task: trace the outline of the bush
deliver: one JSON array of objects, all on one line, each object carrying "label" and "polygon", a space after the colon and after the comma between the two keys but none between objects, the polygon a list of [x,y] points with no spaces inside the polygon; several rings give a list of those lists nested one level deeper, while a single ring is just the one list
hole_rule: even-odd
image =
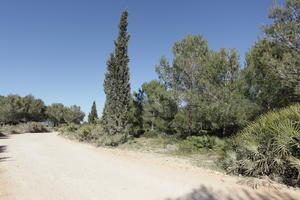
[{"label": "bush", "polygon": [[123,134],[109,135],[105,133],[100,125],[88,124],[79,125],[75,124],[72,124],[68,125],[64,125],[59,128],[59,132],[63,135],[72,139],[75,139],[79,141],[93,143],[97,144],[99,146],[118,146],[118,145],[126,142],[127,136]]},{"label": "bush", "polygon": [[223,161],[225,167],[227,168],[228,172],[256,177],[259,176],[267,176],[276,181],[291,185],[298,186],[300,185],[300,103],[281,110],[270,112],[262,116],[254,122],[250,124],[235,137],[231,141],[230,146]]},{"label": "bush", "polygon": [[101,126],[100,125],[86,124],[81,125],[75,124],[71,124],[67,125],[64,125],[60,127],[58,131],[63,135],[68,137],[72,139],[75,139],[81,141],[88,142],[92,142],[92,143],[96,141],[103,135],[103,131]]},{"label": "bush", "polygon": [[220,150],[223,145],[223,141],[218,138],[214,136],[191,136],[189,137],[188,137],[179,144],[179,147],[180,151],[185,152],[194,152],[201,151],[206,150],[204,151],[211,150],[216,150],[219,148]]},{"label": "bush", "polygon": [[124,143],[127,141],[127,136],[123,134],[119,134],[111,135],[104,134],[103,136],[98,139],[97,144],[99,146],[112,146],[114,147]]},{"label": "bush", "polygon": [[5,125],[0,127],[0,132],[7,134],[14,134],[31,133],[38,133],[49,132],[49,131],[45,126],[40,123],[36,122],[31,122],[29,123],[20,124],[14,125]]},{"label": "bush", "polygon": [[80,125],[74,124],[68,124],[70,125],[65,124],[63,125],[61,125],[58,129],[59,132],[66,134],[71,134],[75,132],[79,129]]},{"label": "bush", "polygon": [[100,126],[92,125],[83,125],[75,132],[76,134],[77,139],[80,141],[90,142],[94,142],[94,141],[98,140],[103,132],[101,127]]}]

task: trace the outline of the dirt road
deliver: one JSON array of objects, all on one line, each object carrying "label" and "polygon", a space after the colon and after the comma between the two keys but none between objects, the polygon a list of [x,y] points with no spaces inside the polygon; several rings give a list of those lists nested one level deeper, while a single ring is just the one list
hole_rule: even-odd
[{"label": "dirt road", "polygon": [[256,191],[236,184],[236,178],[194,167],[182,160],[159,155],[121,151],[95,147],[67,140],[53,133],[45,134],[31,134],[13,135],[8,138],[0,136],[0,200],[7,200],[124,200],[153,200],[176,199],[176,198],[194,200],[253,200],[257,199],[268,200],[284,199],[291,200],[300,199],[296,192],[290,191]]}]

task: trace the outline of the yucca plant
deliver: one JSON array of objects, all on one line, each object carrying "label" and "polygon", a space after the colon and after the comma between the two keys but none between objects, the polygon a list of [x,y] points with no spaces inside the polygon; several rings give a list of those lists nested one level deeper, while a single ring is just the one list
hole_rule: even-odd
[{"label": "yucca plant", "polygon": [[227,168],[229,172],[237,173],[252,176],[269,176],[271,179],[291,185],[300,185],[300,103],[286,108],[268,113],[251,123],[236,136],[237,137],[232,138],[232,147],[234,147],[235,157],[230,159],[231,161]]}]

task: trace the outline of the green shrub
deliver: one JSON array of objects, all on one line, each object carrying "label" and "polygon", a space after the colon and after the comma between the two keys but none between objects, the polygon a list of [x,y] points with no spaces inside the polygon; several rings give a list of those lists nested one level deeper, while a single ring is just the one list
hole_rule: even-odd
[{"label": "green shrub", "polygon": [[31,122],[29,123],[20,124],[14,125],[5,125],[0,127],[0,132],[7,134],[14,134],[31,133],[38,133],[49,132],[49,131],[45,126],[40,123],[36,122]]},{"label": "green shrub", "polygon": [[99,125],[95,125],[89,124],[91,125],[85,124],[87,125],[82,125],[76,132],[76,136],[78,140],[82,141],[95,143],[98,140],[102,137],[103,137],[103,130],[101,126]]},{"label": "green shrub", "polygon": [[214,150],[218,148],[221,148],[223,144],[222,140],[214,136],[192,136],[188,137],[179,144],[179,147],[180,151],[185,152],[194,152],[206,150]]},{"label": "green shrub", "polygon": [[118,146],[118,145],[126,142],[127,138],[124,134],[108,135],[105,133],[100,125],[90,124],[83,124],[81,125],[72,124],[68,125],[65,125],[60,128],[59,131],[61,134],[69,138],[78,140],[79,141],[93,143],[98,145],[99,146]]},{"label": "green shrub", "polygon": [[36,122],[30,122],[32,123],[22,124],[20,126],[20,130],[24,132],[31,133],[36,133],[49,132],[49,131],[45,126],[40,123]]},{"label": "green shrub", "polygon": [[231,148],[228,148],[227,152],[223,161],[225,167],[227,168],[228,172],[252,176],[268,176],[273,180],[291,185],[300,185],[300,103],[277,111],[270,112],[262,116],[254,122],[250,124],[235,137],[231,140],[230,144]]},{"label": "green shrub", "polygon": [[127,139],[126,135],[122,134],[109,135],[105,134],[97,140],[97,145],[100,146],[112,146],[114,147],[124,143],[128,140]]},{"label": "green shrub", "polygon": [[63,132],[62,133],[71,135],[75,133],[81,126],[82,125],[75,124],[71,123],[73,124],[65,124],[60,126],[58,130],[59,132]]},{"label": "green shrub", "polygon": [[100,138],[103,134],[103,131],[101,126],[100,125],[88,124],[84,124],[80,125],[76,124],[70,124],[68,125],[64,125],[60,127],[58,131],[63,135],[68,137],[74,139],[81,141],[88,142],[94,142]]},{"label": "green shrub", "polygon": [[72,133],[73,132],[77,131],[79,127],[79,125],[75,124],[70,124],[64,127],[66,132]]},{"label": "green shrub", "polygon": [[168,136],[164,133],[157,130],[147,130],[143,133],[142,137],[151,138],[161,138],[166,137]]}]

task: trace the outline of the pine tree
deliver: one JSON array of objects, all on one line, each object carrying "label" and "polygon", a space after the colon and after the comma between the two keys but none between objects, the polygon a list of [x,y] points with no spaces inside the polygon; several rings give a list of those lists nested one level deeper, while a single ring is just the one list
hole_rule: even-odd
[{"label": "pine tree", "polygon": [[[173,49],[174,59],[171,65],[165,57],[162,57],[160,64],[156,68],[161,83],[164,83],[165,91],[160,94],[157,89],[149,99],[153,101],[148,107],[147,97],[144,105],[146,118],[151,119],[157,123],[157,114],[166,109],[170,106],[172,101],[177,102],[179,112],[172,115],[164,115],[174,112],[176,107],[168,109],[161,115],[162,121],[172,120],[172,123],[164,123],[170,126],[171,133],[175,128],[176,134],[184,137],[206,133],[213,134],[218,134],[225,136],[233,133],[239,126],[243,126],[256,107],[240,92],[241,82],[239,79],[240,70],[239,57],[236,49],[228,50],[223,48],[218,51],[213,50],[209,48],[207,40],[203,36],[189,34],[182,40],[175,43]],[[152,105],[156,107],[157,111],[153,112]],[[161,95],[169,93],[170,97]],[[158,98],[152,98],[159,94]],[[150,92],[145,91],[146,95]],[[161,127],[168,127],[164,125]],[[162,106],[161,108],[156,106]]]},{"label": "pine tree", "polygon": [[97,113],[96,104],[94,100],[91,110],[91,111],[88,116],[88,122],[91,124],[95,124],[97,123],[98,115]]},{"label": "pine tree", "polygon": [[110,57],[107,62],[107,73],[105,74],[104,89],[106,95],[106,99],[105,106],[103,113],[103,125],[105,130],[109,135],[122,134],[126,136],[128,132],[128,123],[128,118],[130,103],[130,85],[129,81],[130,77],[128,64],[129,62],[128,51],[128,47],[129,35],[127,31],[128,21],[128,12],[126,9],[122,14],[121,19],[119,25],[119,34],[117,40],[113,43],[115,43],[115,51],[109,55]]}]

